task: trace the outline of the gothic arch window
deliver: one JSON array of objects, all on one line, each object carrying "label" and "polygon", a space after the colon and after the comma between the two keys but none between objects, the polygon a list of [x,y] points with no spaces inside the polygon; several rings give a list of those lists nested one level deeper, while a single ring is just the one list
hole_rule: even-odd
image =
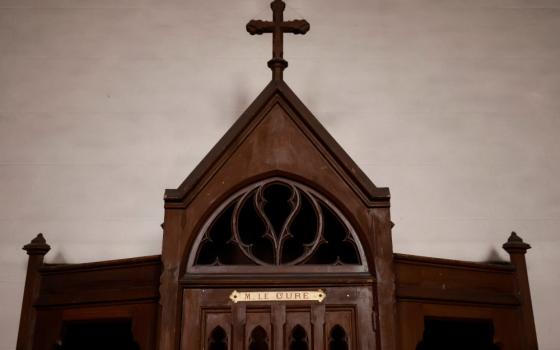
[{"label": "gothic arch window", "polygon": [[216,326],[212,331],[210,334],[208,341],[208,349],[211,350],[228,350],[228,341],[226,331],[220,326]]},{"label": "gothic arch window", "polygon": [[363,250],[359,244],[356,233],[348,221],[334,205],[318,192],[304,185],[282,178],[272,178],[251,185],[231,196],[213,213],[201,229],[189,265],[198,267],[233,266],[255,266],[260,267],[317,265],[346,266],[360,266],[364,264]]},{"label": "gothic arch window", "polygon": [[268,342],[268,336],[266,330],[260,326],[256,326],[251,333],[251,336],[249,342],[249,350],[267,350],[269,349]]},{"label": "gothic arch window", "polygon": [[332,327],[329,335],[328,350],[349,350],[348,343],[348,338],[346,332],[340,325],[336,325]]},{"label": "gothic arch window", "polygon": [[309,342],[307,333],[305,329],[300,325],[296,325],[292,330],[290,337],[289,346],[289,350],[309,350]]}]

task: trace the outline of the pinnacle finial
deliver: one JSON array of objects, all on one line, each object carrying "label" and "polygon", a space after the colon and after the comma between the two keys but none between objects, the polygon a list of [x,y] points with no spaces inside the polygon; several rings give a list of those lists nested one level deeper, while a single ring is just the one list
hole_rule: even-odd
[{"label": "pinnacle finial", "polygon": [[25,245],[22,249],[26,251],[28,255],[44,255],[50,250],[50,246],[46,243],[46,240],[41,232],[35,238],[31,240],[31,242]]},{"label": "pinnacle finial", "polygon": [[519,236],[518,236],[516,232],[512,232],[507,242],[503,244],[503,248],[510,254],[515,253],[522,253],[524,254],[527,250],[531,248],[531,246],[523,241],[523,239]]},{"label": "pinnacle finial", "polygon": [[273,57],[268,63],[268,67],[271,68],[273,75],[273,80],[283,80],[283,70],[288,66],[288,62],[283,57],[283,33],[304,34],[310,29],[310,25],[306,20],[300,19],[288,21],[284,21],[283,14],[286,4],[281,0],[274,0],[270,5],[273,12],[273,21],[252,20],[247,23],[246,28],[251,35],[260,35],[264,33],[273,33]]}]

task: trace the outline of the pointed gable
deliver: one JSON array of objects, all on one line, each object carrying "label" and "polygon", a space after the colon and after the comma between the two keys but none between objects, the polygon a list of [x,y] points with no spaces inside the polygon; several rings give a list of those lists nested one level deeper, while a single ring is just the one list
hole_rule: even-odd
[{"label": "pointed gable", "polygon": [[[221,177],[237,178],[241,182],[258,175],[289,173],[305,177],[314,183],[328,169],[335,172],[364,202],[368,206],[387,206],[390,197],[388,188],[376,187],[298,98],[283,80],[272,80],[256,99],[177,189],[168,189],[165,193],[166,207],[181,207],[187,205],[215,175]],[[308,170],[297,174],[304,168]]]}]

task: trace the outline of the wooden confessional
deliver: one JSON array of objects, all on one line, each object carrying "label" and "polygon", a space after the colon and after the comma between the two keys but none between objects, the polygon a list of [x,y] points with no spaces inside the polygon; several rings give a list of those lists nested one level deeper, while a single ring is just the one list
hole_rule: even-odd
[{"label": "wooden confessional", "polygon": [[165,192],[162,256],[68,265],[44,264],[43,258],[50,248],[41,234],[24,247],[29,257],[17,350],[119,349],[298,350],[416,350],[465,349],[537,350],[537,344],[524,254],[529,247],[514,233],[504,245],[512,260],[506,263],[476,263],[394,254],[392,249],[389,189],[375,186],[364,174],[283,81],[282,73],[287,64],[282,57],[282,32],[304,34],[310,27],[305,20],[283,21],[283,1],[273,1],[274,22],[252,21],[246,27],[251,34],[273,33],[274,55],[269,64],[274,78],[212,150],[179,187]]}]

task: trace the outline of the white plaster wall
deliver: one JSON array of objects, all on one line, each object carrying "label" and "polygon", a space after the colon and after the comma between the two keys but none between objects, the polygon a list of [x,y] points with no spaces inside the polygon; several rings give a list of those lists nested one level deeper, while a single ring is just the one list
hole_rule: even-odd
[{"label": "white plaster wall", "polygon": [[[539,341],[542,350],[560,350],[558,291],[560,287],[559,256],[560,194],[560,0],[290,0],[286,17],[304,17],[312,24],[309,35],[286,38],[285,55],[290,64],[285,77],[290,86],[377,185],[391,187],[395,251],[406,253],[473,260],[506,258],[500,247],[513,229],[534,247],[527,255]],[[42,231],[53,248],[46,261],[80,262],[160,253],[163,189],[177,187],[269,80],[270,37],[252,37],[243,30],[247,19],[270,17],[267,0],[223,1],[211,0],[0,0],[0,311],[0,350],[9,350],[15,347],[27,257],[20,247]]]}]

